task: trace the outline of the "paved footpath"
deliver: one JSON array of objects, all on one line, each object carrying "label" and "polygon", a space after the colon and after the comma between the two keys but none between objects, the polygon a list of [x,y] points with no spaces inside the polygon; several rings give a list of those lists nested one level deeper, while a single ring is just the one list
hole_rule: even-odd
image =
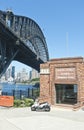
[{"label": "paved footpath", "polygon": [[69,110],[64,109],[52,108],[50,112],[33,112],[29,109],[31,108],[6,108],[0,107],[0,130],[84,130],[84,111],[82,110],[75,111]]}]

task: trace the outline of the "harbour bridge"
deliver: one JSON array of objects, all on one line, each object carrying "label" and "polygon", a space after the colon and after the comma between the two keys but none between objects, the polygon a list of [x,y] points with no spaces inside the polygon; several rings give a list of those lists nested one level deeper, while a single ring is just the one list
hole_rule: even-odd
[{"label": "harbour bridge", "polygon": [[41,29],[37,23],[33,20],[30,18],[23,16],[15,15],[11,10],[3,11],[0,10],[0,77],[2,76],[12,61],[15,60],[25,64],[35,69],[39,72],[40,70],[40,64],[48,61],[49,59],[48,49],[47,46],[45,38],[43,33]]}]

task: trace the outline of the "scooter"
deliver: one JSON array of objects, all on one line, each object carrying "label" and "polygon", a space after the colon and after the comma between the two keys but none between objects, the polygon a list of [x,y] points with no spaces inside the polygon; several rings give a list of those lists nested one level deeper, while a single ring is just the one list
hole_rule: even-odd
[{"label": "scooter", "polygon": [[36,102],[31,106],[31,111],[45,111],[49,112],[50,110],[50,104],[47,102],[40,103]]}]

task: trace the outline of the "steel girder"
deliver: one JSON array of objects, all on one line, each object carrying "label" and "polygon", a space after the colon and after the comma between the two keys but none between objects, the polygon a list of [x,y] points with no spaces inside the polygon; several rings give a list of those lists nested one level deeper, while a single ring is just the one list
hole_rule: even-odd
[{"label": "steel girder", "polygon": [[6,12],[0,11],[0,77],[1,77],[8,67],[12,60],[16,60],[21,62],[32,67],[33,68],[39,71],[40,71],[40,63],[42,63],[48,61],[49,59],[48,51],[46,42],[43,34],[40,28],[34,21],[29,18],[21,16],[17,16],[15,15],[10,11]]},{"label": "steel girder", "polygon": [[40,28],[37,23],[33,20],[27,17],[15,15],[12,13],[13,12],[8,10],[7,12],[0,11],[0,18],[4,21],[7,26],[9,26],[9,29],[10,27],[12,31],[15,32],[15,33],[26,45],[27,46],[37,55],[37,58],[39,58],[44,62],[48,61],[49,59],[48,49],[47,46],[45,38]]}]

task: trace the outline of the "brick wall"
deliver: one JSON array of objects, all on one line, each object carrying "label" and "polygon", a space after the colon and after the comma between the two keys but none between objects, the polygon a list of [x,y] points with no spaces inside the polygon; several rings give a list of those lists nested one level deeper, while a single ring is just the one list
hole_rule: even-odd
[{"label": "brick wall", "polygon": [[[78,102],[81,102],[81,104],[84,100],[84,64],[83,59],[82,57],[79,57],[75,58],[67,58],[53,59],[46,63],[40,65],[40,69],[49,69],[49,73],[44,72],[43,74],[40,74],[40,101],[47,101],[52,104],[56,104],[56,95],[55,84],[77,84],[78,86],[78,91],[77,98]],[[66,78],[66,74],[65,72],[60,72],[64,70],[63,69],[66,71],[69,71],[68,78]],[[64,76],[65,76],[65,77],[61,77]],[[61,71],[60,70],[61,67]]]},{"label": "brick wall", "polygon": [[77,69],[78,77],[79,91],[79,99],[78,99],[82,104],[84,101],[84,63],[80,63],[82,64],[77,64]]}]

